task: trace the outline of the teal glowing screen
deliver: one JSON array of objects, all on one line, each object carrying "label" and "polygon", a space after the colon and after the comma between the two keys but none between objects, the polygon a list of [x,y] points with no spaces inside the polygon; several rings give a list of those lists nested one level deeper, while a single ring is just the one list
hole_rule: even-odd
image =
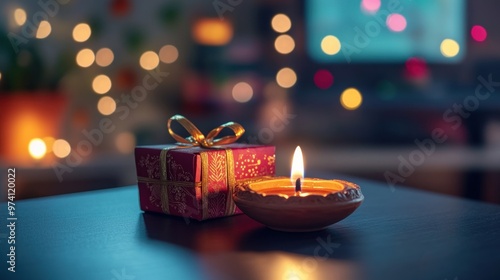
[{"label": "teal glowing screen", "polygon": [[457,63],[465,56],[465,0],[312,0],[306,0],[306,10],[307,50],[309,55],[316,61],[325,63],[332,62],[340,63],[363,62],[402,62],[411,57],[421,57],[429,62],[448,63]]}]

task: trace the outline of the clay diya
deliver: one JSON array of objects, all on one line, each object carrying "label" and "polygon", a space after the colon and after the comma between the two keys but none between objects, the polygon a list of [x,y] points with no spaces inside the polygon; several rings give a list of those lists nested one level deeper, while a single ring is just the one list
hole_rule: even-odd
[{"label": "clay diya", "polygon": [[341,180],[327,180],[303,177],[304,171],[302,153],[298,146],[293,157],[291,177],[268,177],[237,184],[233,196],[234,202],[244,213],[250,217],[274,230],[294,232],[304,232],[320,230],[345,218],[355,211],[364,199],[359,186],[353,183]]}]

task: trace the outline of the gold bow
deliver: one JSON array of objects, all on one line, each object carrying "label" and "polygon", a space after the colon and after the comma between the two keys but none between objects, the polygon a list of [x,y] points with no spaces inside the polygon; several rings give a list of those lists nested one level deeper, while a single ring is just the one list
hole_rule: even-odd
[{"label": "gold bow", "polygon": [[[168,120],[167,124],[168,130],[170,134],[178,143],[186,145],[197,146],[201,146],[207,148],[219,145],[223,145],[233,143],[238,140],[245,131],[243,127],[239,123],[229,122],[221,125],[217,127],[212,130],[205,136],[195,125],[182,115],[174,115]],[[171,128],[172,121],[176,121],[180,123],[188,132],[191,136],[184,138],[175,133]],[[235,134],[226,136],[216,139],[214,138],[225,128],[230,128]]]}]

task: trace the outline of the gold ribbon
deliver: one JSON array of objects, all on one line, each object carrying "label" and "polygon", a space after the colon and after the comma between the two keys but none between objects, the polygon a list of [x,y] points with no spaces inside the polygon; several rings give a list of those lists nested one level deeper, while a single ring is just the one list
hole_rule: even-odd
[{"label": "gold ribbon", "polygon": [[[174,115],[168,120],[167,124],[168,130],[171,136],[180,144],[184,145],[197,146],[201,146],[205,148],[208,148],[219,145],[231,144],[237,141],[245,131],[243,127],[239,124],[234,122],[229,122],[221,125],[213,129],[205,136],[195,125],[182,115]],[[172,121],[176,121],[182,125],[191,136],[184,138],[180,136],[173,131],[171,127]],[[217,135],[225,128],[230,128],[235,134],[226,136],[216,139]]]},{"label": "gold ribbon", "polygon": [[[238,123],[230,122],[221,125],[213,129],[205,136],[195,125],[182,115],[174,115],[168,120],[167,125],[170,135],[182,146],[163,148],[160,154],[160,171],[161,173],[160,180],[139,177],[139,181],[149,183],[159,183],[162,185],[161,190],[161,202],[162,210],[169,215],[168,188],[166,184],[170,186],[193,187],[201,187],[202,220],[208,218],[208,155],[206,151],[200,151],[202,176],[201,181],[197,183],[189,182],[175,182],[167,180],[168,165],[167,164],[167,155],[169,150],[183,147],[194,146],[200,146],[204,148],[209,148],[221,145],[231,144],[237,141],[245,131],[243,127]],[[227,195],[225,215],[229,215],[234,214],[235,206],[232,197],[233,190],[236,183],[234,171],[234,161],[233,154],[231,149],[225,149],[226,157]],[[184,138],[175,133],[171,127],[173,121],[177,121],[191,136]],[[234,135],[225,136],[220,138],[215,139],[224,128],[228,128],[233,131]]]}]

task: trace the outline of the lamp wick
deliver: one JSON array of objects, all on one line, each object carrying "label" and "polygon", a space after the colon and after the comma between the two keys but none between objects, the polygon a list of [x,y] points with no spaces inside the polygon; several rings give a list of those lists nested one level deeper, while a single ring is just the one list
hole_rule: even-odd
[{"label": "lamp wick", "polygon": [[295,190],[296,194],[297,192],[301,192],[301,179],[299,178],[297,178],[295,184]]}]

